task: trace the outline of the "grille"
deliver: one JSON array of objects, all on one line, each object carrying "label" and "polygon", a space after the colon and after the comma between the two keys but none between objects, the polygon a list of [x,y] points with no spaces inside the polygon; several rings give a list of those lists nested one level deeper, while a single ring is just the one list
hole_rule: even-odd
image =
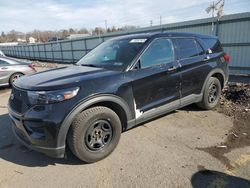
[{"label": "grille", "polygon": [[11,108],[15,111],[22,114],[23,113],[28,110],[31,106],[29,103],[28,96],[27,97],[27,92],[16,88],[14,87],[13,86],[11,96],[14,96],[14,98],[10,97],[9,102]]}]

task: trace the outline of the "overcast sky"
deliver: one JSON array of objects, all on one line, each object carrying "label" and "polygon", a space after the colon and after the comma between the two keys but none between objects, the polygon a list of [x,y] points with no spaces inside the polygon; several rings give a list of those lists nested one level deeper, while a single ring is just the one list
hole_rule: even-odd
[{"label": "overcast sky", "polygon": [[[162,22],[163,24],[208,17],[209,15],[205,11],[206,7],[213,1],[209,0],[122,0],[51,0],[0,0],[0,31],[6,32],[13,29],[18,31],[27,32],[35,29],[42,30],[56,30],[72,28],[84,28],[105,27],[105,19],[107,22],[108,26],[135,25],[141,27],[150,25],[150,20],[152,20],[154,25],[159,25],[160,15],[162,16]],[[250,0],[226,0],[225,7],[225,14],[230,14],[250,11]]]}]

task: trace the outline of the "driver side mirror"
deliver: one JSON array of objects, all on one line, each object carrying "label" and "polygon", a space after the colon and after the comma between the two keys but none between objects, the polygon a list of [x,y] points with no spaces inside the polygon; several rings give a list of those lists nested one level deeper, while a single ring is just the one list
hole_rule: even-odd
[{"label": "driver side mirror", "polygon": [[207,54],[212,54],[212,50],[210,48],[206,50],[206,54],[209,55]]},{"label": "driver side mirror", "polygon": [[138,60],[138,61],[134,67],[133,70],[137,70],[141,68],[140,64],[140,60]]}]

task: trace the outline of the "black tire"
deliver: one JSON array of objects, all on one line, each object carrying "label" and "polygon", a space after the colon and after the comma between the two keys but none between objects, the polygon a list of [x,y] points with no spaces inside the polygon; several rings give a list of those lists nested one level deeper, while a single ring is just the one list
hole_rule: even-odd
[{"label": "black tire", "polygon": [[11,75],[9,81],[10,86],[12,86],[15,81],[20,77],[24,75],[25,74],[19,73],[15,73]]},{"label": "black tire", "polygon": [[99,107],[93,107],[86,110],[77,115],[72,124],[68,133],[67,140],[69,147],[73,154],[81,160],[87,163],[90,163],[98,161],[108,156],[114,150],[117,145],[119,141],[122,129],[121,122],[117,114],[112,110],[106,107],[97,106]]},{"label": "black tire", "polygon": [[220,81],[216,78],[211,76],[206,84],[205,88],[203,92],[203,97],[201,102],[197,103],[197,106],[203,109],[208,110],[215,108],[219,103],[220,101],[221,89],[221,85]]}]

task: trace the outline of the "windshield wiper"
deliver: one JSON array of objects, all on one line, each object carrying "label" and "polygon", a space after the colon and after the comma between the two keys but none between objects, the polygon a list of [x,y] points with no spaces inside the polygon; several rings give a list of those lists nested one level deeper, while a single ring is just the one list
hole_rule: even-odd
[{"label": "windshield wiper", "polygon": [[81,66],[85,66],[94,67],[98,67],[98,66],[91,64],[81,64]]}]

